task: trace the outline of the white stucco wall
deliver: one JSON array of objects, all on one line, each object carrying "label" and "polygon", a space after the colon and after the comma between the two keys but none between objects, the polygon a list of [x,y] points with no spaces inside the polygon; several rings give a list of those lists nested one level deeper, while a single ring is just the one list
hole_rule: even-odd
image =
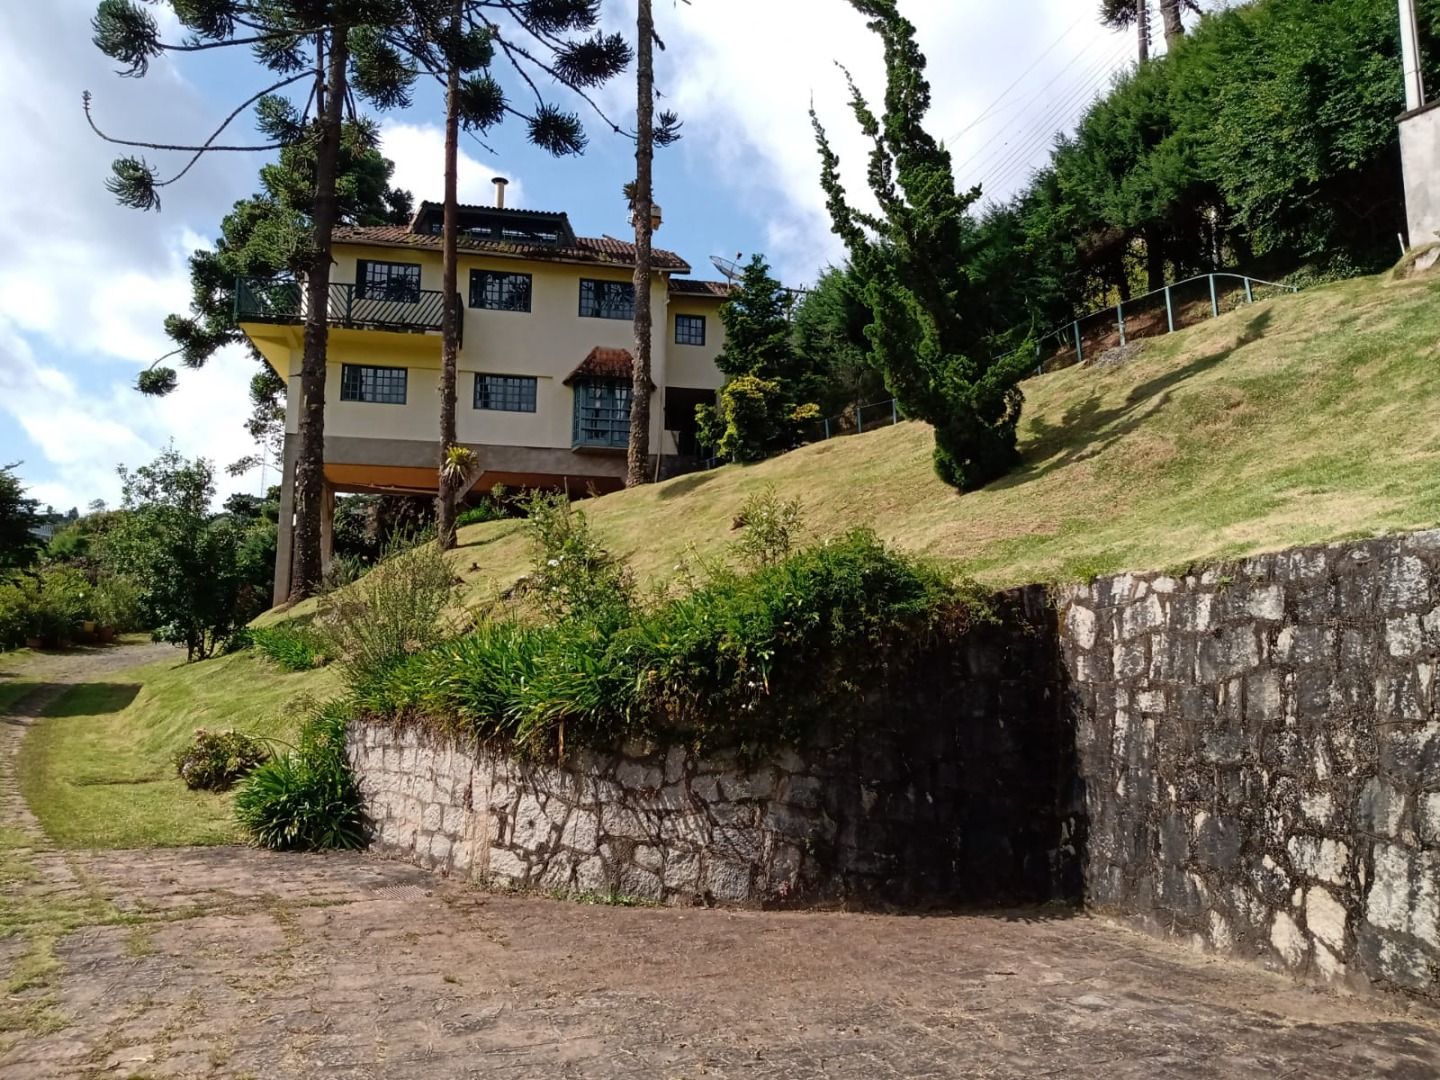
[{"label": "white stucco wall", "polygon": [[1440,240],[1440,100],[1425,108],[1407,114],[1400,120],[1400,137],[1408,220],[1409,242],[1412,247]]}]

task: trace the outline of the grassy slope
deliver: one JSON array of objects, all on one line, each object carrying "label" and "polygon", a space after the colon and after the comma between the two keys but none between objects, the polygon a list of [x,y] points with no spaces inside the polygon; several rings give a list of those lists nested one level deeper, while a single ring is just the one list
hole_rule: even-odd
[{"label": "grassy slope", "polygon": [[19,764],[21,790],[50,838],[64,847],[167,846],[237,840],[229,795],[188,791],[176,775],[170,757],[189,740],[197,727],[230,728],[285,740],[293,734],[295,714],[285,706],[303,692],[322,696],[334,686],[333,672],[283,673],[248,652],[191,665],[167,662],[106,677],[107,681],[80,685],[56,701],[23,742]]},{"label": "grassy slope", "polygon": [[[600,499],[585,507],[598,532],[645,580],[665,579],[690,549],[715,553],[727,541],[733,514],[748,493],[768,483],[804,502],[808,527],[818,537],[863,524],[905,548],[947,559],[988,585],[1003,586],[1042,580],[1070,580],[1107,572],[1167,568],[1295,545],[1440,524],[1440,274],[1405,283],[1363,278],[1245,307],[1176,335],[1146,341],[1140,357],[1117,367],[1075,368],[1029,380],[1021,429],[1022,467],[982,491],[960,496],[934,478],[929,427],[918,422],[810,446],[756,466],[726,468]],[[456,563],[478,603],[523,574],[529,556],[518,523],[500,522],[463,529]]]},{"label": "grassy slope", "polygon": [[[1140,357],[1116,368],[1074,368],[1027,382],[1021,468],[983,491],[960,496],[937,481],[930,466],[931,433],[918,422],[815,445],[755,466],[726,468],[596,500],[585,508],[606,543],[629,558],[641,579],[664,580],[691,549],[717,553],[729,539],[733,514],[748,493],[768,483],[804,501],[808,528],[818,537],[863,524],[906,548],[952,561],[989,585],[1069,579],[1124,569],[1165,568],[1281,547],[1440,524],[1440,276],[1404,283],[1353,281],[1247,307],[1178,335],[1149,341]],[[170,771],[169,757],[201,724],[280,734],[291,729],[280,707],[300,691],[323,694],[335,686],[330,671],[288,675],[248,655],[117,678],[143,686],[132,703],[108,713],[104,690],[88,690],[60,705],[72,714],[32,730],[22,757],[25,789],[50,833],[61,843],[108,845],[221,841],[232,837],[227,797],[187,794]],[[455,557],[476,604],[524,573],[529,557],[517,522],[468,527]]]}]

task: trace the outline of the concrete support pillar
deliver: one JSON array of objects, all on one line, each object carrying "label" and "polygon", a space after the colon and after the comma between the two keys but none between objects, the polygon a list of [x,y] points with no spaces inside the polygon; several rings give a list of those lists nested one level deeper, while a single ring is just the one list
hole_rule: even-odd
[{"label": "concrete support pillar", "polygon": [[294,531],[295,484],[296,459],[298,455],[298,435],[286,433],[282,454],[282,475],[280,487],[280,502],[277,529],[277,550],[272,601],[274,605],[282,604],[288,599],[291,585]]},{"label": "concrete support pillar", "polygon": [[334,528],[335,494],[334,488],[327,482],[323,486],[320,527],[321,539],[321,563],[322,575],[329,573],[333,561],[334,547]]},{"label": "concrete support pillar", "polygon": [[1440,100],[1403,115],[1399,120],[1401,153],[1406,202],[1409,247],[1418,247],[1440,241]]}]

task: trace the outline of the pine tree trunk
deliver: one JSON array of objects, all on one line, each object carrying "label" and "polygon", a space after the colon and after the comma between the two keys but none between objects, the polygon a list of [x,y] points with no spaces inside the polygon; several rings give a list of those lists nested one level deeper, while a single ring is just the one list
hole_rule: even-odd
[{"label": "pine tree trunk", "polygon": [[[440,383],[440,420],[437,501],[437,541],[442,551],[454,548],[456,541],[456,495],[461,479],[447,469],[447,453],[457,442],[457,371],[461,314],[453,300],[458,291],[458,194],[457,187],[459,67],[452,64],[447,78],[442,253],[442,359]],[[453,0],[452,19],[456,34],[461,31],[461,0]]]},{"label": "pine tree trunk", "polygon": [[636,264],[634,278],[635,308],[635,351],[626,483],[629,488],[646,483],[650,477],[650,425],[652,321],[650,282],[652,257],[653,157],[654,116],[653,71],[653,50],[654,30],[651,0],[638,0],[637,40],[637,82],[638,86],[636,172],[633,206],[635,221]]},{"label": "pine tree trunk", "polygon": [[1159,6],[1162,17],[1167,50],[1173,46],[1177,40],[1184,36],[1185,31],[1182,20],[1181,9],[1181,0],[1159,0]]},{"label": "pine tree trunk", "polygon": [[332,233],[337,217],[336,181],[346,87],[348,50],[344,25],[332,29],[317,151],[314,211],[314,253],[306,279],[307,300],[301,373],[299,432],[295,479],[296,520],[291,600],[297,600],[313,594],[322,579],[321,516],[324,493],[324,419]]},{"label": "pine tree trunk", "polygon": [[1149,58],[1150,35],[1149,30],[1149,0],[1136,0],[1136,17],[1139,61],[1142,65],[1147,62]]}]

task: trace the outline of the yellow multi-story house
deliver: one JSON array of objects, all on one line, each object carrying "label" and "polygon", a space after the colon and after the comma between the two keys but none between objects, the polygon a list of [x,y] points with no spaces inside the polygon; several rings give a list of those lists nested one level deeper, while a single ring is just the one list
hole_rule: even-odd
[{"label": "yellow multi-story house", "polygon": [[[457,408],[458,440],[477,454],[483,470],[472,490],[487,491],[495,484],[562,489],[577,495],[617,489],[623,483],[632,386],[634,244],[614,239],[576,236],[566,214],[506,208],[497,182],[497,206],[461,208],[459,295],[448,299],[463,313]],[[330,290],[322,522],[327,563],[335,493],[433,494],[437,476],[441,342],[441,205],[423,202],[408,226],[336,227]],[[724,339],[717,311],[729,292],[726,283],[685,279],[691,267],[676,254],[656,248],[653,258],[652,450],[658,472],[669,459],[695,454],[695,407],[711,400],[723,380],[714,362]],[[236,310],[241,328],[290,388],[274,595],[279,603],[289,592],[304,308],[300,282],[239,281]]]}]

